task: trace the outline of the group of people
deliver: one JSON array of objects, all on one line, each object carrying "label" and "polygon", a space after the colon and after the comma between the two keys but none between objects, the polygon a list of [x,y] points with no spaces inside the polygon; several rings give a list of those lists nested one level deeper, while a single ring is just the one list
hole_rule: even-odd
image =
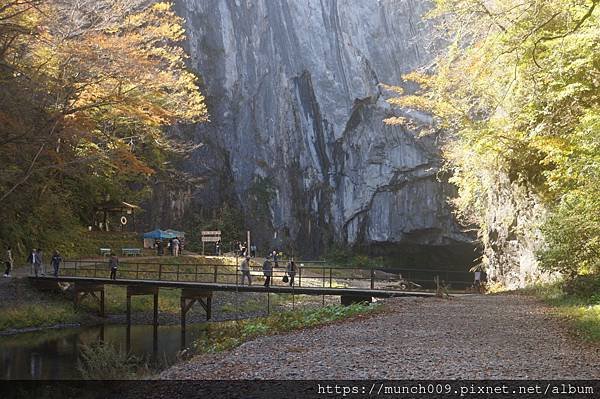
[{"label": "group of people", "polygon": [[[233,244],[233,248],[235,249],[237,255],[243,257],[249,257],[254,258],[256,257],[257,249],[256,245],[250,245],[250,246],[249,250],[246,242],[235,241]],[[218,244],[220,249],[220,241]]]},{"label": "group of people", "polygon": [[[31,265],[31,275],[37,277],[46,275],[46,265],[43,260],[43,250],[40,248],[33,248],[27,258],[26,262]],[[5,270],[3,276],[6,278],[11,277],[11,273],[14,266],[14,260],[11,246],[7,246],[6,249],[4,259]],[[54,277],[58,277],[61,264],[63,259],[59,251],[55,250],[50,260],[50,265],[52,268],[52,274]],[[109,259],[109,266],[111,270],[110,279],[116,279],[116,273],[118,265],[118,257],[112,252]]]},{"label": "group of people", "polygon": [[[46,269],[45,264],[43,261],[43,250],[40,248],[33,248],[26,261],[27,263],[31,265],[31,274],[38,278],[39,275],[46,276]],[[50,263],[52,267],[54,277],[58,277],[60,266],[63,260],[59,251],[55,250],[51,258]],[[6,269],[4,277],[10,277],[10,273],[14,263],[12,256],[11,248],[8,246],[7,254]]]},{"label": "group of people", "polygon": [[[264,287],[270,287],[272,280],[274,268],[279,268],[276,251],[273,251],[273,253],[269,254],[263,263],[262,268],[263,274],[265,277]],[[292,258],[288,263],[286,267],[286,272],[282,279],[283,283],[289,283],[289,286],[293,286],[296,273],[298,272],[298,267]],[[250,286],[252,282],[250,271],[250,256],[246,256],[242,262],[240,268],[242,275],[241,284],[244,285],[246,278]],[[273,259],[273,262],[270,260]]]},{"label": "group of people", "polygon": [[[171,256],[178,256],[182,253],[183,249],[183,240],[178,239],[180,237],[170,238],[167,244],[167,250]],[[157,251],[157,255],[160,256],[164,255],[164,245],[162,240],[158,239],[154,242],[154,246]]]}]

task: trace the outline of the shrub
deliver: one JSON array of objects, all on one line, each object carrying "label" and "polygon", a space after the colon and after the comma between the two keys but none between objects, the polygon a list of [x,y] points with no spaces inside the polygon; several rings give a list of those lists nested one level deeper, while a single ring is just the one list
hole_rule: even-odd
[{"label": "shrub", "polygon": [[81,345],[80,358],[78,361],[78,369],[84,379],[107,380],[135,379],[141,374],[146,374],[150,372],[147,364],[143,359],[116,349],[112,346],[101,342],[89,346],[85,345]]},{"label": "shrub", "polygon": [[563,290],[566,294],[575,296],[580,297],[584,297],[588,298],[597,297],[600,295],[600,276],[595,274],[591,275],[579,275],[565,281],[563,285]]}]

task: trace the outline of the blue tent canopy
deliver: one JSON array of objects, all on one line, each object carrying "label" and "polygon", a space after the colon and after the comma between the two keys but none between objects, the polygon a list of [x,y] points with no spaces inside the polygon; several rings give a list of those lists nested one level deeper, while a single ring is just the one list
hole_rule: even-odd
[{"label": "blue tent canopy", "polygon": [[183,232],[171,229],[164,230],[169,234],[173,234],[175,236],[180,238],[185,237],[185,232]]},{"label": "blue tent canopy", "polygon": [[167,239],[174,238],[177,236],[171,232],[166,231],[158,229],[151,231],[143,234],[143,238],[158,239]]}]

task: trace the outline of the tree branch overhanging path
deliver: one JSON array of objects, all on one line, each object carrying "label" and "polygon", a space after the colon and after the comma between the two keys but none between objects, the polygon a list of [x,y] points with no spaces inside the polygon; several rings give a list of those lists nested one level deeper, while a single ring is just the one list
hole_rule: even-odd
[{"label": "tree branch overhanging path", "polygon": [[[202,123],[208,121],[208,112],[198,85],[198,77],[185,67],[187,55],[182,46],[185,35],[182,19],[176,15],[169,3],[140,0],[8,0],[0,4],[0,148],[0,162],[7,167],[0,175],[0,199],[5,206],[0,223],[0,234],[18,243],[42,239],[41,233],[29,234],[12,222],[37,208],[44,209],[52,204],[59,206],[65,230],[68,223],[91,224],[79,208],[92,208],[106,197],[118,193],[125,199],[136,201],[149,195],[153,177],[158,174],[169,175],[174,173],[168,166],[171,161],[198,147],[175,134],[166,134],[172,125]],[[22,222],[23,226],[39,224]],[[135,139],[137,146],[128,145]],[[22,207],[30,208],[24,214]]]}]

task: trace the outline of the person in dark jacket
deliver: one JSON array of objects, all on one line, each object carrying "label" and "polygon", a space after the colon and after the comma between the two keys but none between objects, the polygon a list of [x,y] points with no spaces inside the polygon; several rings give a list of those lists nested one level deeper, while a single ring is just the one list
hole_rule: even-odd
[{"label": "person in dark jacket", "polygon": [[59,251],[55,250],[53,255],[51,259],[51,265],[53,266],[54,272],[54,277],[58,277],[59,269],[61,261],[62,263],[62,258],[60,255]]},{"label": "person in dark jacket", "polygon": [[295,276],[298,270],[298,268],[293,259],[288,263],[287,268],[287,270],[286,270],[289,277],[289,285],[293,287]]},{"label": "person in dark jacket", "polygon": [[263,273],[265,277],[265,281],[264,285],[265,287],[269,287],[270,285],[273,267],[271,262],[269,258],[266,258],[265,262],[263,264]]},{"label": "person in dark jacket", "polygon": [[41,257],[42,253],[41,249],[33,249],[28,258],[27,257],[27,262],[31,264],[32,266],[32,274],[34,274],[36,278],[39,275],[42,263],[42,261]]},{"label": "person in dark jacket", "polygon": [[110,279],[115,280],[116,280],[116,275],[119,261],[117,256],[113,253],[112,252],[109,259],[110,275]]}]

